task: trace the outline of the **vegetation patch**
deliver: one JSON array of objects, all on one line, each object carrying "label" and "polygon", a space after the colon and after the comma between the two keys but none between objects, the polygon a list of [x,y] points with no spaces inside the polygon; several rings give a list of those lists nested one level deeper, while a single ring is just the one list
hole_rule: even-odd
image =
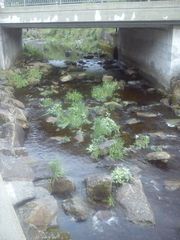
[{"label": "vegetation patch", "polygon": [[60,162],[57,160],[55,160],[49,163],[52,174],[51,183],[53,183],[59,178],[65,175],[64,174],[64,173],[60,165]]},{"label": "vegetation patch", "polygon": [[136,139],[134,144],[135,148],[140,149],[145,149],[149,147],[150,141],[150,137],[146,135],[144,135],[140,134],[142,135],[138,135],[137,134]]},{"label": "vegetation patch", "polygon": [[116,185],[121,185],[121,184],[130,182],[132,179],[132,175],[129,169],[125,167],[118,167],[114,169],[111,174],[112,179],[113,183],[118,184]]},{"label": "vegetation patch", "polygon": [[121,160],[126,156],[127,152],[125,147],[124,146],[124,142],[122,138],[120,136],[111,147],[110,145],[109,154],[110,158],[114,160]]}]

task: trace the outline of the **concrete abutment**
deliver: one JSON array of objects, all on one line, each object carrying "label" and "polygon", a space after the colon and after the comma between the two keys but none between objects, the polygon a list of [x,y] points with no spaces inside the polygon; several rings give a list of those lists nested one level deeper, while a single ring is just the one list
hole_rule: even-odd
[{"label": "concrete abutment", "polygon": [[0,69],[7,69],[11,67],[14,63],[16,59],[20,54],[22,50],[22,29],[18,28],[6,28],[0,27]]},{"label": "concrete abutment", "polygon": [[170,26],[172,27],[160,28],[123,28],[119,29],[118,42],[119,56],[132,63],[147,77],[155,83],[159,84],[167,89],[169,89],[173,80],[180,78],[180,44],[179,46],[180,38],[180,26]]}]

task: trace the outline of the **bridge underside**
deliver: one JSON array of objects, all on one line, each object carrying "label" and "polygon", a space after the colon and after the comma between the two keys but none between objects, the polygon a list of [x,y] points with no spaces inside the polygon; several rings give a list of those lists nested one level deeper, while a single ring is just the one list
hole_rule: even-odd
[{"label": "bridge underside", "polygon": [[118,42],[120,55],[129,60],[139,67],[141,71],[146,73],[149,77],[154,79],[168,89],[173,78],[180,78],[180,48],[179,44],[180,40],[180,1],[172,0],[174,1],[128,2],[105,3],[70,5],[38,6],[16,7],[0,9],[0,68],[9,68],[21,50],[22,42],[22,28],[78,28],[82,27],[86,28],[91,27],[95,28],[114,27],[119,28]]}]

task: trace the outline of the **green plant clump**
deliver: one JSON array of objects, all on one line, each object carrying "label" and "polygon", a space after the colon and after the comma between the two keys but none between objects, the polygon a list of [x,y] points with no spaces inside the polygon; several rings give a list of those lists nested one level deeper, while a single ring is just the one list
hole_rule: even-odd
[{"label": "green plant clump", "polygon": [[140,149],[145,149],[149,147],[150,141],[150,137],[146,135],[138,135],[136,139],[134,144],[135,148]]},{"label": "green plant clump", "polygon": [[88,148],[87,149],[87,150],[91,155],[92,158],[97,159],[98,159],[101,153],[101,151],[99,147],[100,141],[100,139],[92,139],[92,141]]},{"label": "green plant clump", "polygon": [[124,142],[122,138],[118,138],[114,144],[110,146],[109,153],[110,158],[116,160],[122,160],[123,158],[126,154],[126,150],[124,146]]},{"label": "green plant clump", "polygon": [[118,82],[114,81],[106,80],[105,82],[104,80],[102,85],[93,87],[92,92],[92,97],[97,100],[100,101],[104,102],[105,101],[109,98],[112,98],[115,91],[119,88],[118,86]]},{"label": "green plant clump", "polygon": [[43,73],[37,68],[30,68],[26,73],[26,75],[25,75],[28,80],[28,83],[31,84],[37,83],[41,80]]},{"label": "green plant clump", "polygon": [[95,119],[93,127],[92,126],[93,132],[93,138],[98,139],[103,137],[107,137],[112,135],[115,134],[119,133],[120,129],[120,128],[115,122],[115,121],[108,117],[99,117]]},{"label": "green plant clump", "polygon": [[63,176],[64,174],[62,169],[58,160],[53,160],[55,161],[50,162],[50,168],[52,172],[53,175],[52,176],[51,181],[52,183],[58,179],[59,178]]},{"label": "green plant clump", "polygon": [[28,86],[28,84],[29,84],[27,79],[23,76],[21,72],[11,71],[7,73],[7,77],[9,84],[17,88],[22,88]]},{"label": "green plant clump", "polygon": [[114,169],[111,174],[112,179],[113,183],[117,184],[121,184],[130,182],[132,179],[132,175],[129,169],[125,167],[118,167]]},{"label": "green plant clump", "polygon": [[26,58],[42,60],[44,59],[44,56],[43,51],[30,45],[25,45],[24,49],[23,50],[23,56]]},{"label": "green plant clump", "polygon": [[83,99],[83,98],[82,94],[75,90],[71,92],[68,92],[66,96],[66,100],[70,102],[71,103],[77,103],[82,101]]},{"label": "green plant clump", "polygon": [[50,98],[43,98],[41,101],[42,106],[46,108],[51,108],[49,107],[53,105],[53,100]]}]

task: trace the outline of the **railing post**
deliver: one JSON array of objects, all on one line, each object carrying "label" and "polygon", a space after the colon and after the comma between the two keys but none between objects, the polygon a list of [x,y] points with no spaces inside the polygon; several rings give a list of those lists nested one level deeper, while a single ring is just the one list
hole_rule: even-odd
[{"label": "railing post", "polygon": [[26,0],[24,0],[24,6],[26,6]]}]

